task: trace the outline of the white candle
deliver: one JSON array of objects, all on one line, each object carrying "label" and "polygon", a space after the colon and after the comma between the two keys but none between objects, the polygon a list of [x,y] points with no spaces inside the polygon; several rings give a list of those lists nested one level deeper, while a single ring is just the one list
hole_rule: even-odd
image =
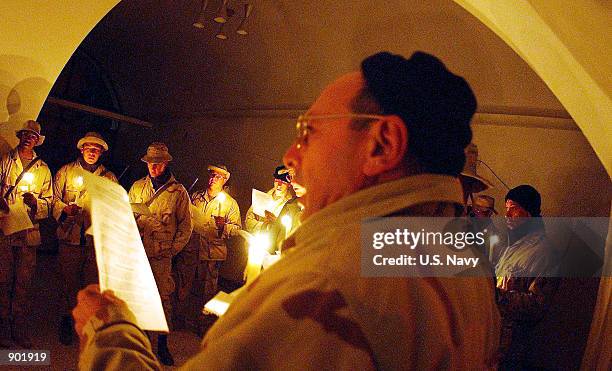
[{"label": "white candle", "polygon": [[286,239],[291,230],[292,226],[292,220],[290,216],[288,215],[284,215],[281,219],[281,224],[284,226],[285,230],[285,239]]},{"label": "white candle", "polygon": [[220,192],[217,196],[218,202],[219,200],[218,207],[218,215],[221,216],[221,206],[224,202],[226,198],[226,196],[224,192]]},{"label": "white candle", "polygon": [[248,255],[247,270],[247,285],[251,282],[259,275],[265,256],[268,255],[267,250],[270,244],[270,239],[267,233],[257,233],[250,238],[249,243]]},{"label": "white candle", "polygon": [[31,191],[31,187],[33,183],[34,179],[34,174],[29,172],[27,172],[23,175],[22,180],[24,181],[25,185],[26,186],[20,186],[20,190],[24,191],[25,192],[29,192]]}]

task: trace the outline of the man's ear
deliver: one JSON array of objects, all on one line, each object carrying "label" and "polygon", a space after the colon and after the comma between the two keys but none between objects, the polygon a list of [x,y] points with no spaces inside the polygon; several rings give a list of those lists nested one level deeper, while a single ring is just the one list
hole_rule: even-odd
[{"label": "man's ear", "polygon": [[399,116],[395,115],[389,115],[382,119],[371,124],[368,129],[368,136],[366,146],[366,158],[363,167],[363,174],[370,177],[375,177],[381,174],[397,169],[402,166],[408,147],[408,132],[405,124]]}]

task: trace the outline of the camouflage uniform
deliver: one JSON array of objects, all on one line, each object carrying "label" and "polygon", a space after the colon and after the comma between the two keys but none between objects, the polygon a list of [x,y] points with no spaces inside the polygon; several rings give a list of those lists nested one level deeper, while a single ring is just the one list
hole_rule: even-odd
[{"label": "camouflage uniform", "polygon": [[[199,252],[199,262],[197,272],[196,286],[194,287],[193,291],[198,300],[200,308],[218,292],[218,279],[220,266],[227,257],[227,240],[232,236],[237,235],[237,231],[241,229],[241,219],[239,207],[236,201],[226,193],[226,198],[222,204],[217,197],[210,199],[206,190],[193,193],[192,200],[194,207],[202,213],[206,222],[204,228],[198,231],[196,235]],[[214,216],[223,216],[226,221],[223,231],[219,231],[216,226]]]},{"label": "camouflage uniform", "polygon": [[[29,289],[36,265],[36,250],[41,241],[38,221],[48,217],[52,199],[52,183],[50,170],[45,162],[39,160],[27,171],[35,176],[30,187],[30,193],[36,197],[37,201],[36,213],[32,214],[30,208],[26,206],[33,224],[33,228],[15,233],[7,236],[0,232],[0,325],[12,318],[15,324],[14,328],[19,331],[26,327]],[[17,149],[13,149],[2,157],[0,161],[0,179],[1,193],[0,197],[4,195],[11,186],[15,185],[16,178],[23,172],[23,166]],[[24,193],[17,185],[7,199],[8,203],[22,202],[22,197]],[[23,178],[19,183],[24,184]]]},{"label": "camouflage uniform", "polygon": [[[146,252],[158,287],[167,321],[170,327],[172,318],[172,296],[175,290],[175,284],[171,274],[172,266],[172,258],[182,250],[189,240],[192,230],[192,222],[189,208],[190,202],[186,189],[171,176],[166,184],[170,184],[149,206],[152,216],[137,215],[136,219]],[[146,176],[133,184],[129,192],[130,203],[145,203],[153,197],[155,191],[150,177]]]},{"label": "camouflage uniform", "polygon": [[[388,216],[454,216],[463,199],[457,179],[448,176],[423,174],[367,188],[333,203],[307,219],[286,243],[296,243],[286,256],[262,274],[238,295],[228,310],[207,333],[199,352],[186,362],[183,369],[212,370],[248,368],[253,369],[378,369],[389,370],[412,369],[495,369],[499,335],[499,314],[495,305],[493,283],[490,277],[416,278],[397,277],[363,278],[359,269],[361,257],[360,229],[362,218]],[[85,340],[79,362],[81,369],[111,368],[116,369],[158,369],[148,340],[133,323],[130,312],[118,305],[111,305],[104,316],[93,316],[84,327]],[[474,313],[478,313],[478,321],[474,320]]]},{"label": "camouflage uniform", "polygon": [[[59,262],[66,296],[65,307],[66,314],[76,306],[76,297],[78,290],[90,284],[98,281],[93,238],[89,235],[85,235],[85,231],[91,226],[90,214],[83,208],[77,215],[71,216],[66,215],[63,210],[67,205],[75,203],[82,207],[87,196],[87,192],[78,180],[79,172],[85,171],[79,159],[60,168],[54,178],[53,191],[54,198],[53,207],[53,216],[58,222],[57,236],[59,243]],[[117,183],[116,176],[100,164],[92,174],[106,178]]]}]

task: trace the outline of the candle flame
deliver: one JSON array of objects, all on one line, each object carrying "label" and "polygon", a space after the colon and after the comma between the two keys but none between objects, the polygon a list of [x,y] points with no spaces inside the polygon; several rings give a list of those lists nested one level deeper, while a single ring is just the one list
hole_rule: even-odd
[{"label": "candle flame", "polygon": [[223,203],[226,199],[226,194],[224,192],[220,192],[217,196],[218,199],[220,203]]},{"label": "candle flame", "polygon": [[23,176],[22,178],[25,183],[29,185],[30,185],[33,183],[34,179],[34,174],[29,172],[26,172]]},{"label": "candle flame", "polygon": [[83,184],[83,177],[81,176],[77,176],[75,180],[75,185],[77,188],[81,188]]},{"label": "candle flame", "polygon": [[290,216],[288,215],[284,215],[281,219],[281,224],[285,227],[286,231],[290,231],[292,226],[292,220]]}]

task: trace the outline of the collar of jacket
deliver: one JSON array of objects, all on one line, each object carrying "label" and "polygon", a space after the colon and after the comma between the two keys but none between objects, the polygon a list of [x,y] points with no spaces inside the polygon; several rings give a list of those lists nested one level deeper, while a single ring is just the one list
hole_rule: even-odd
[{"label": "collar of jacket", "polygon": [[403,178],[366,188],[343,198],[331,204],[307,218],[295,232],[295,241],[297,245],[309,244],[313,239],[318,239],[325,231],[329,231],[352,224],[360,223],[364,218],[381,217],[421,203],[430,202],[452,202],[462,205],[463,195],[459,179],[451,176],[434,174],[421,174]]},{"label": "collar of jacket", "polygon": [[147,176],[148,182],[154,190],[155,191],[163,186],[168,183],[177,181],[176,180],[172,173],[168,173],[168,177],[166,181],[162,183],[157,183],[159,187],[155,187],[155,185],[153,181],[153,178],[148,175]]},{"label": "collar of jacket", "polygon": [[[10,151],[12,160],[17,161],[17,159],[19,159],[18,147],[16,147]],[[33,149],[33,155],[32,159],[38,157],[35,151]]]},{"label": "collar of jacket", "polygon": [[98,169],[99,169],[101,165],[99,161],[92,165],[88,164],[83,158],[81,155],[76,161],[81,168],[91,173],[95,174]]}]

